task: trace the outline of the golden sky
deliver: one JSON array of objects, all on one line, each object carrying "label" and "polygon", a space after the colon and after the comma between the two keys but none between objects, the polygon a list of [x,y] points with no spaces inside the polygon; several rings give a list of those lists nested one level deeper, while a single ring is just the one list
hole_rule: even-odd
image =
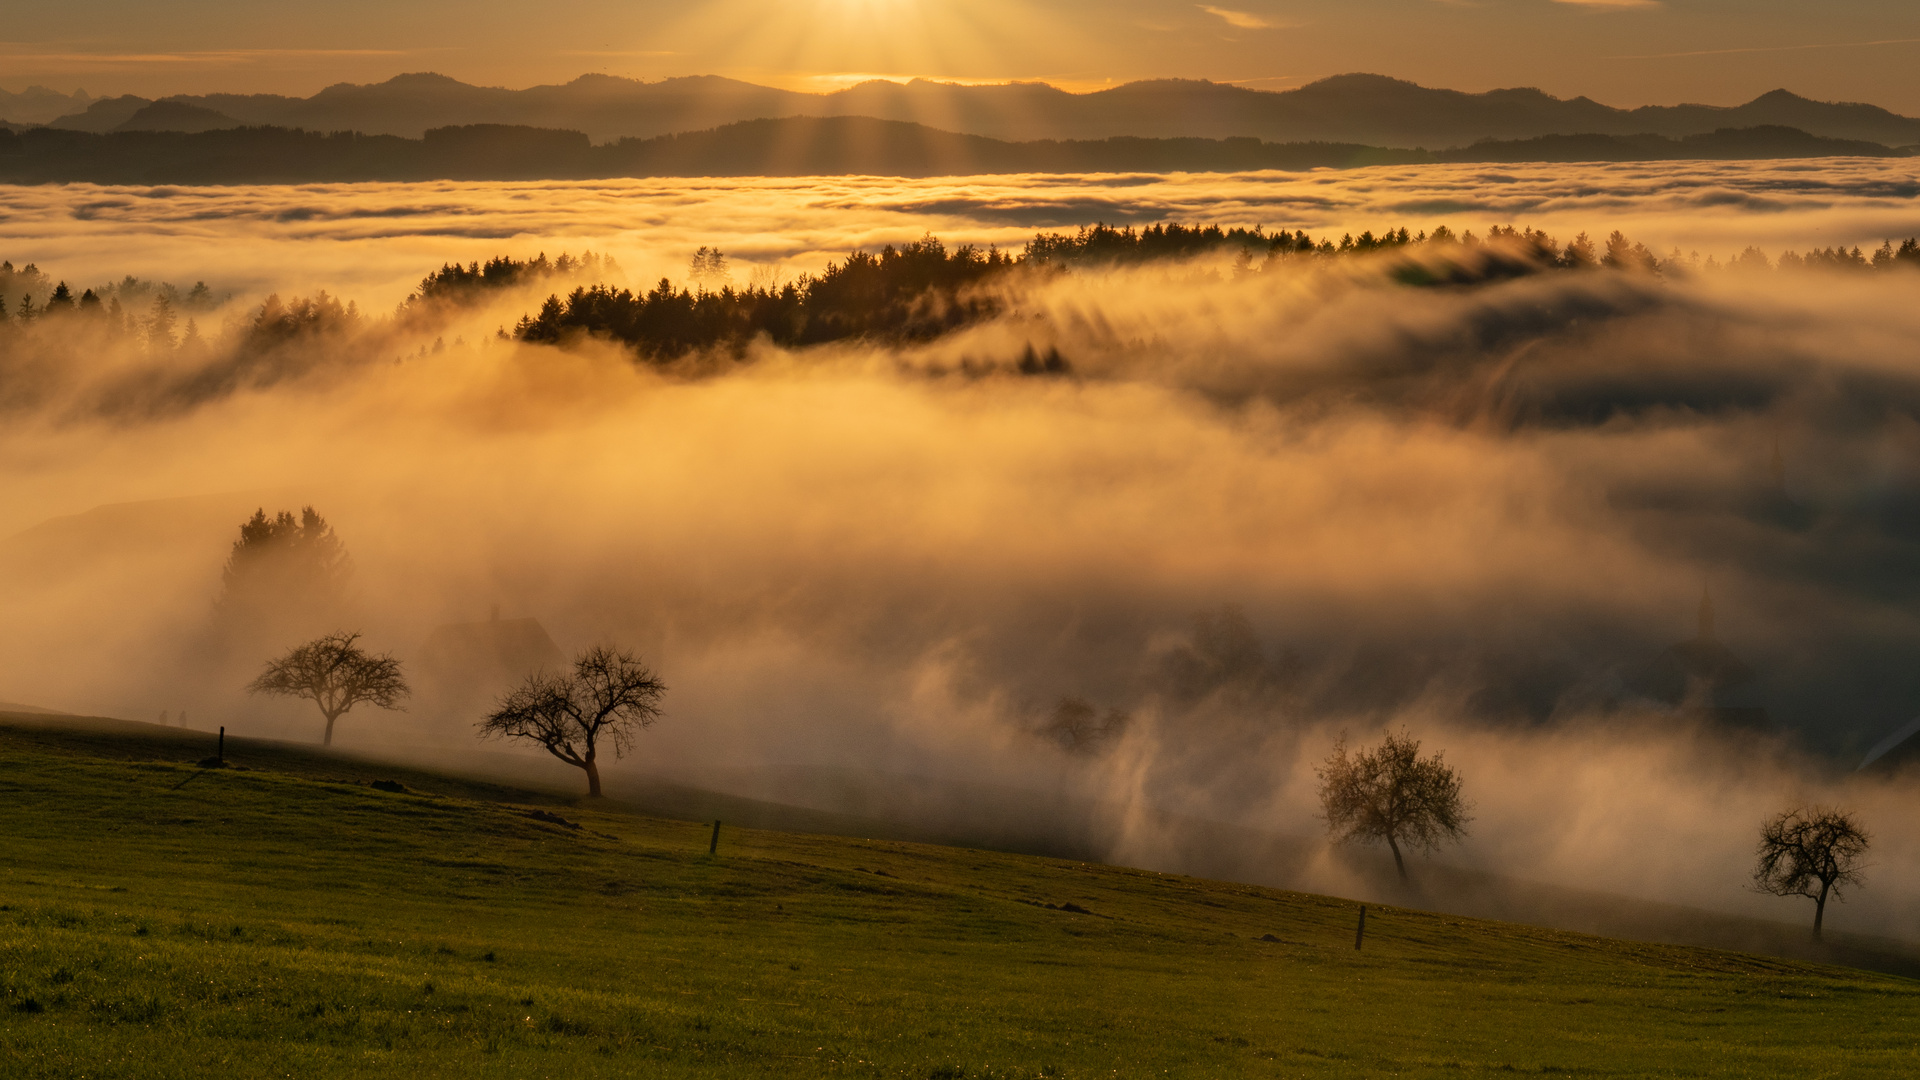
[{"label": "golden sky", "polygon": [[533,4],[522,0],[353,0],[292,4],[270,0],[69,0],[10,11],[0,44],[0,87],[17,90],[32,82],[102,94],[241,91],[309,94],[335,81],[375,82],[404,71],[434,71],[472,82],[516,87],[563,81],[588,71],[650,79],[687,74],[718,74],[793,88],[831,88],[867,76],[993,81],[1034,78],[1080,90],[1152,77],[1204,78],[1280,90],[1332,74],[1364,70],[1468,90],[1527,85],[1624,106],[1685,101],[1733,104],[1781,86],[1816,98],[1869,101],[1912,114],[1920,110],[1920,5],[1906,0],[1225,0],[1218,5],[1151,0],[599,0]]}]

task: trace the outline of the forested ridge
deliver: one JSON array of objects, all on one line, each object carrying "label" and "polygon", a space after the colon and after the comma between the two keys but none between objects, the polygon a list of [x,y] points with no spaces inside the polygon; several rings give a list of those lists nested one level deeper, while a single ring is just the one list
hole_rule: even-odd
[{"label": "forested ridge", "polygon": [[1487,140],[1451,150],[1404,149],[1335,142],[1266,142],[1250,137],[1007,141],[946,131],[915,123],[855,117],[794,117],[741,121],[713,129],[595,144],[580,131],[479,123],[430,129],[421,138],[264,126],[196,131],[114,131],[105,134],[45,128],[0,132],[0,183],[66,182],[208,184],[470,180],[593,179],[664,176],[936,175],[1115,172],[1220,172],[1484,162],[1798,158],[1833,156],[1899,157],[1907,152],[1869,141],[1820,137],[1789,127],[1763,126],[1670,138],[1662,135],[1555,135],[1519,140]]},{"label": "forested ridge", "polygon": [[[1231,253],[1236,277],[1266,272],[1296,261],[1387,255],[1387,274],[1407,286],[1461,285],[1538,273],[1607,270],[1654,275],[1775,268],[1775,262],[1752,246],[1726,265],[1675,250],[1663,258],[1616,230],[1598,244],[1583,233],[1564,245],[1538,229],[1497,226],[1484,238],[1443,227],[1415,234],[1405,227],[1318,240],[1301,231],[1170,224],[1136,228],[1095,225],[1072,233],[1037,233],[1016,256],[966,245],[950,249],[933,236],[873,253],[856,252],[822,271],[776,287],[716,285],[699,269],[725,257],[705,249],[695,258],[694,284],[681,286],[666,278],[644,293],[597,283],[550,296],[512,330],[518,340],[551,343],[589,335],[619,341],[647,360],[666,361],[716,347],[737,351],[755,338],[792,348],[854,338],[926,340],[1004,311],[1007,291],[990,287],[1022,275],[1058,274],[1079,266],[1117,266]],[[1780,268],[1819,267],[1863,271],[1920,270],[1920,240],[1910,238],[1896,245],[1890,240],[1873,253],[1836,248],[1781,255]],[[1018,365],[1031,374],[1036,360],[1028,355]],[[1060,371],[1062,364],[1041,362],[1043,370]],[[420,292],[439,287],[430,276]],[[452,267],[440,273],[473,273]]]},{"label": "forested ridge", "polygon": [[[1725,262],[1676,250],[1660,255],[1616,230],[1598,242],[1583,233],[1564,243],[1537,229],[1496,225],[1483,237],[1442,226],[1416,233],[1404,227],[1324,238],[1293,230],[1165,223],[1141,227],[1096,224],[1071,232],[1038,232],[1015,253],[969,245],[950,247],[932,235],[872,252],[856,251],[818,272],[789,280],[735,285],[729,258],[718,249],[700,248],[681,283],[665,277],[644,291],[615,284],[623,275],[613,260],[594,254],[449,263],[428,274],[389,319],[370,318],[353,303],[322,291],[303,297],[270,296],[241,310],[202,281],[189,288],[130,277],[77,291],[34,266],[0,262],[0,341],[31,334],[57,351],[97,345],[192,360],[191,395],[207,396],[300,372],[322,362],[320,345],[359,341],[369,352],[440,331],[454,316],[527,291],[552,289],[538,307],[497,332],[499,338],[551,345],[593,338],[620,344],[646,364],[674,364],[691,357],[742,359],[757,340],[790,350],[842,341],[923,342],[1007,312],[1027,289],[1057,275],[1196,259],[1183,273],[1240,278],[1354,259],[1356,269],[1402,287],[1455,288],[1537,274],[1615,273],[1658,278],[1816,270],[1845,275],[1913,274],[1920,284],[1920,239],[1886,240],[1876,249],[1833,247],[1769,256],[1752,246]],[[1029,350],[1021,356],[982,361],[979,369],[1055,375],[1071,369],[1069,357]],[[220,330],[204,330],[198,321],[223,313]]]}]

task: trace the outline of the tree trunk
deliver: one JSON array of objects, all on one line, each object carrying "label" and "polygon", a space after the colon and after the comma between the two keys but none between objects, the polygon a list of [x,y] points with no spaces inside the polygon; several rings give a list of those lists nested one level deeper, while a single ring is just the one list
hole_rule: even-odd
[{"label": "tree trunk", "polygon": [[1401,852],[1394,837],[1390,833],[1386,838],[1393,854],[1400,879],[1404,882],[1409,880]]},{"label": "tree trunk", "polygon": [[1816,916],[1813,931],[1813,935],[1816,940],[1820,939],[1822,935],[1822,927],[1824,911],[1824,906],[1827,900],[1830,883],[1823,883],[1822,889],[1816,900]]},{"label": "tree trunk", "polygon": [[593,758],[589,758],[582,764],[588,779],[590,797],[600,797],[602,793],[601,784],[596,762]]},{"label": "tree trunk", "polygon": [[337,714],[330,713],[326,715],[326,723],[323,738],[323,747],[330,747],[335,723],[337,719]]}]

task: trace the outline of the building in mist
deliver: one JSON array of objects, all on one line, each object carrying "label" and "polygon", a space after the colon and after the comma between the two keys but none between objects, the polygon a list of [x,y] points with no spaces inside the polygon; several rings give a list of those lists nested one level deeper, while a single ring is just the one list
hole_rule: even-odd
[{"label": "building in mist", "polygon": [[1710,591],[1703,589],[1698,611],[1697,636],[1669,647],[1664,654],[1664,696],[1686,716],[1732,727],[1770,731],[1774,728],[1765,708],[1758,701],[1755,670],[1739,658],[1716,635],[1716,611]]},{"label": "building in mist", "polygon": [[1721,641],[1717,633],[1715,604],[1710,593],[1703,590],[1698,609],[1698,624],[1695,636],[1641,657],[1613,670],[1612,692],[1600,697],[1614,706],[1669,711],[1677,717],[1713,725],[1772,733],[1777,729],[1763,703],[1761,682],[1756,671]]},{"label": "building in mist", "polygon": [[486,621],[443,624],[433,629],[416,653],[414,662],[416,713],[437,724],[477,721],[497,697],[538,669],[558,669],[566,660],[543,626],[534,618],[500,619],[497,606]]}]

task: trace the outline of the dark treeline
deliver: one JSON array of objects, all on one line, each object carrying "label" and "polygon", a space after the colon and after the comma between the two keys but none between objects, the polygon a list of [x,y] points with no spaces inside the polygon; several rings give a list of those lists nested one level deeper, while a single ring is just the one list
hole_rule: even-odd
[{"label": "dark treeline", "polygon": [[760,336],[782,346],[801,346],[864,337],[904,340],[927,339],[998,312],[1002,307],[994,296],[968,288],[1014,269],[1022,260],[968,245],[951,250],[930,236],[899,247],[887,246],[878,255],[858,251],[823,271],[776,288],[678,289],[666,278],[645,294],[599,285],[577,288],[564,299],[550,295],[536,315],[521,319],[514,334],[523,341],[554,342],[581,335],[601,336],[626,344],[648,359],[666,360],[721,346],[738,346]]},{"label": "dark treeline", "polygon": [[[180,400],[199,399],[253,381],[278,379],[317,363],[325,344],[353,340],[391,356],[403,333],[420,355],[443,350],[445,341],[415,346],[467,309],[507,292],[560,287],[503,336],[541,344],[595,338],[621,343],[646,362],[666,364],[697,354],[740,356],[757,339],[788,349],[848,340],[925,341],[1009,310],[1025,287],[1046,276],[1185,259],[1203,260],[1181,273],[1259,275],[1320,261],[1368,258],[1383,279],[1413,286],[1458,286],[1541,273],[1610,272],[1658,276],[1812,270],[1865,274],[1920,272],[1920,239],[1883,243],[1875,251],[1836,247],[1770,257],[1752,247],[1724,263],[1674,250],[1663,257],[1616,231],[1597,243],[1583,233],[1564,244],[1538,229],[1495,226],[1483,237],[1442,227],[1416,233],[1405,227],[1320,238],[1298,231],[1170,223],[1139,227],[1096,224],[1070,233],[1036,233],[1016,255],[968,245],[950,249],[933,236],[873,253],[856,251],[818,274],[771,286],[733,287],[722,252],[704,247],[693,258],[687,287],[666,279],[640,293],[605,283],[619,272],[613,261],[592,253],[443,265],[425,277],[389,321],[367,319],[353,304],[323,292],[284,300],[276,295],[225,316],[218,332],[205,333],[194,318],[223,309],[204,282],[189,289],[132,278],[77,291],[33,265],[0,264],[0,342],[36,340],[51,351],[111,347],[189,361],[193,381]],[[1052,374],[1070,370],[1067,357],[1030,350],[1022,356],[980,361],[973,370]]]},{"label": "dark treeline", "polygon": [[[856,252],[816,275],[777,287],[677,287],[667,278],[645,293],[595,283],[547,297],[536,314],[521,318],[512,335],[523,341],[554,343],[588,335],[619,342],[649,361],[665,362],[708,350],[739,350],[756,338],[791,348],[851,339],[926,340],[1005,310],[1006,293],[986,286],[1015,274],[1059,274],[1076,265],[1117,266],[1231,253],[1235,276],[1269,272],[1295,260],[1388,255],[1387,274],[1405,285],[1468,284],[1543,272],[1608,270],[1655,275],[1719,270],[1724,264],[1675,251],[1663,258],[1616,230],[1598,244],[1583,233],[1564,245],[1538,229],[1495,226],[1484,239],[1441,226],[1429,233],[1399,228],[1317,240],[1305,232],[1170,224],[1140,228],[1093,225],[1071,234],[1037,233],[1017,256],[966,245],[950,250],[933,236],[875,254]],[[1895,246],[1890,240],[1869,256],[1857,248],[1782,254],[1779,266],[1873,270],[1920,269],[1920,240],[1910,238]],[[1065,370],[1062,358],[1027,355],[1015,366],[1026,374]],[[1723,268],[1735,270],[1773,269],[1774,262],[1750,247]],[[708,262],[724,262],[723,254],[703,248],[694,261],[696,278]],[[497,260],[503,280],[512,274],[512,260]]]},{"label": "dark treeline", "polygon": [[0,132],[0,182],[196,183],[577,179],[660,176],[873,175],[928,176],[1036,172],[1044,173],[1292,170],[1457,162],[1720,159],[1838,156],[1894,156],[1904,153],[1876,143],[1819,137],[1785,127],[1738,128],[1674,139],[1653,135],[1575,135],[1480,143],[1451,150],[1393,149],[1341,143],[1272,143],[1250,138],[1112,138],[1101,140],[1013,142],[947,132],[912,123],[856,117],[793,117],[742,122],[710,130],[595,145],[581,132],[505,125],[475,125],[432,129],[421,139],[270,127],[244,127],[199,132],[129,131],[98,134],[42,128]]},{"label": "dark treeline", "polygon": [[448,263],[427,276],[402,305],[402,314],[410,314],[438,305],[467,303],[487,293],[512,287],[547,282],[553,279],[595,278],[619,273],[618,266],[612,259],[587,251],[579,259],[565,253],[550,262],[543,252],[531,260],[516,260],[509,257],[497,257],[482,263],[475,261],[468,264]]}]

